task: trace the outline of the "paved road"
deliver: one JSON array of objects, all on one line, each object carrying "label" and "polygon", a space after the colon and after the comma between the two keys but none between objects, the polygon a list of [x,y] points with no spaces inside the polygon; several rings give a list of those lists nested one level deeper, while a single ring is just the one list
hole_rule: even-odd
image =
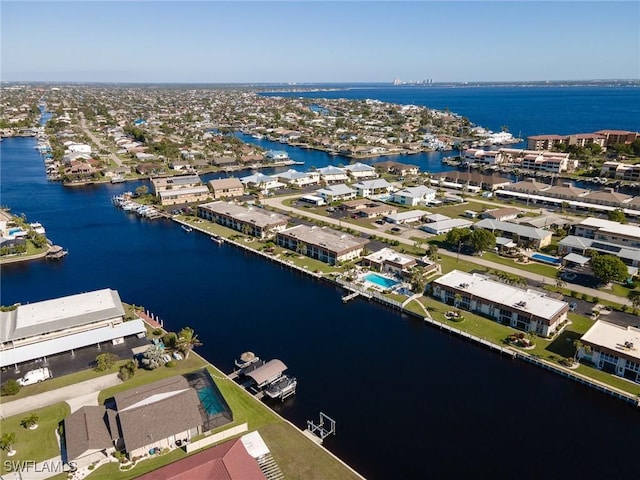
[{"label": "paved road", "polygon": [[72,385],[47,392],[30,396],[22,399],[0,404],[0,417],[5,418],[34,410],[61,402],[67,402],[70,406],[72,412],[85,405],[98,405],[98,395],[101,390],[117,385],[121,382],[116,373],[113,373]]},{"label": "paved road", "polygon": [[[79,113],[81,120],[80,125],[84,133],[86,133],[90,138],[97,146],[100,150],[101,149],[108,151],[109,149],[103,146],[99,139],[91,132],[86,123],[86,120],[83,113],[81,112]],[[110,153],[109,156],[117,165],[118,167],[122,166],[122,161],[115,153]]]},{"label": "paved road", "polygon": [[[485,260],[479,257],[460,254],[459,258],[474,264],[520,276],[532,281],[537,284],[545,283],[555,285],[556,279],[516,268]],[[344,222],[328,217],[312,213],[306,210],[298,209],[283,204],[283,202],[289,199],[297,198],[300,195],[291,195],[291,196],[267,198],[261,200],[263,204],[282,210],[295,213],[331,224],[344,226]],[[620,304],[627,304],[627,299],[604,291],[573,284],[567,283],[565,288],[594,297]],[[415,242],[411,240],[351,223],[348,223],[349,228],[362,232],[397,241],[404,244],[413,246]],[[456,258],[458,254],[444,249],[439,249],[438,254]]]}]

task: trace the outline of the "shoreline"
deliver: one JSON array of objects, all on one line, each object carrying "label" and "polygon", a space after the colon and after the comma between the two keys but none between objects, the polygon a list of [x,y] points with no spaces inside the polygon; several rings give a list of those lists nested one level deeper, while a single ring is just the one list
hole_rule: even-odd
[{"label": "shoreline", "polygon": [[[534,357],[522,351],[499,345],[495,343],[450,326],[427,316],[422,316],[417,313],[403,307],[400,303],[379,294],[372,294],[368,299],[373,300],[388,308],[399,310],[402,314],[406,314],[421,320],[425,323],[476,344],[487,348],[492,352],[509,355],[514,359],[524,361],[599,391],[640,409],[640,396],[626,392],[581,374]],[[271,261],[306,274],[350,292],[356,291],[357,287],[350,288],[350,284],[340,282],[321,273],[316,273],[289,263],[281,259],[254,249],[248,246],[222,236],[218,236],[222,241],[263,257]],[[203,234],[211,236],[211,234],[198,226],[176,218],[170,218],[175,222],[182,225],[186,225]]]}]

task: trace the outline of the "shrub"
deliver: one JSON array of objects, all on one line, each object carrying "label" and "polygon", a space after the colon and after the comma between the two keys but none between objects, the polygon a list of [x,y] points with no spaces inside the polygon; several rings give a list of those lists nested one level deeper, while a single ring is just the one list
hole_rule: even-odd
[{"label": "shrub", "polygon": [[177,343],[177,337],[176,333],[172,332],[170,332],[165,334],[162,338],[163,344],[167,347],[171,348],[175,348],[175,347]]},{"label": "shrub", "polygon": [[599,303],[600,299],[599,298],[594,296],[593,298],[592,296],[591,302],[595,304]]},{"label": "shrub", "polygon": [[582,293],[580,298],[584,299],[582,300],[587,300],[588,302],[588,298],[589,298],[587,294],[583,293]]},{"label": "shrub", "polygon": [[174,368],[176,366],[176,362],[173,360],[171,360],[164,365],[169,368]]},{"label": "shrub", "polygon": [[3,384],[0,388],[0,394],[3,396],[11,396],[16,394],[20,392],[21,387],[16,380],[10,379]]},{"label": "shrub", "polygon": [[628,309],[628,305],[624,304],[626,305],[622,305],[620,309],[622,312],[626,312]]},{"label": "shrub", "polygon": [[109,352],[97,355],[95,362],[96,363],[95,370],[101,372],[110,369],[116,362],[119,358],[114,354]]},{"label": "shrub", "polygon": [[153,336],[154,335],[157,336],[162,335],[162,330],[159,328],[157,328],[152,331]]},{"label": "shrub", "polygon": [[575,291],[570,291],[570,296],[574,298],[578,298],[578,293]]}]

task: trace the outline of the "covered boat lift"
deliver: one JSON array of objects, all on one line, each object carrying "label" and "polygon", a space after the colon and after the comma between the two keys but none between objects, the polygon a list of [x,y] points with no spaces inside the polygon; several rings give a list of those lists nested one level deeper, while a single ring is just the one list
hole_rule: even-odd
[{"label": "covered boat lift", "polygon": [[281,361],[277,359],[274,359],[267,362],[263,365],[245,374],[256,382],[258,388],[262,388],[281,377],[283,373],[288,367]]}]

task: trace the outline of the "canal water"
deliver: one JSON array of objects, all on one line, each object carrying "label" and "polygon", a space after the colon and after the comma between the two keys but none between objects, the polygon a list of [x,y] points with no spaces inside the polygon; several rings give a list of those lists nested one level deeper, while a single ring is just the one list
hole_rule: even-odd
[{"label": "canal water", "polygon": [[1,143],[2,204],[45,226],[48,237],[70,251],[62,262],[37,261],[2,267],[1,304],[32,302],[102,288],[116,288],[124,301],[144,306],[162,318],[169,330],[192,326],[204,343],[197,351],[224,371],[232,372],[234,359],[247,349],[266,359],[280,358],[298,380],[298,394],[273,408],[302,429],[322,411],[337,421],[337,436],[326,439],[325,446],[369,479],[478,478],[636,478],[637,437],[640,426],[639,412],[619,401],[526,364],[510,360],[425,325],[414,318],[359,299],[344,306],[339,289],[227,245],[219,246],[196,232],[186,233],[170,220],[143,220],[113,207],[111,197],[136,187],[143,182],[68,188],[46,181],[43,162],[32,139],[8,138]]}]

